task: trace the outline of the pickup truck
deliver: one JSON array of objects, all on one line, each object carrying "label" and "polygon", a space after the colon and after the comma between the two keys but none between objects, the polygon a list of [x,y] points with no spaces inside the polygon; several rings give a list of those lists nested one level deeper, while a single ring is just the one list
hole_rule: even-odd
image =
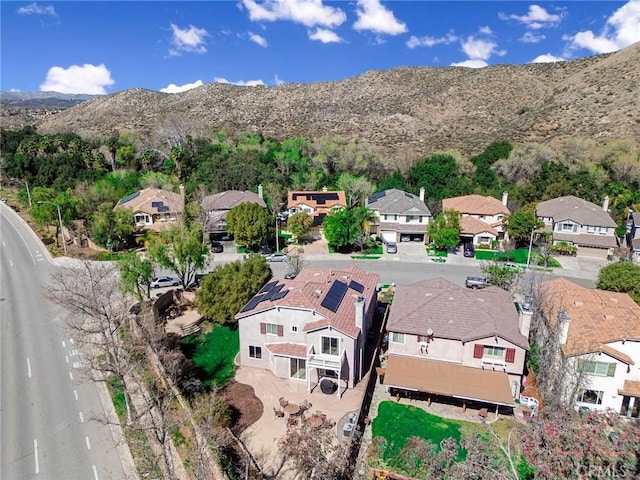
[{"label": "pickup truck", "polygon": [[468,288],[478,289],[479,288],[484,288],[491,285],[488,281],[486,277],[478,276],[467,276],[465,282],[465,286]]}]

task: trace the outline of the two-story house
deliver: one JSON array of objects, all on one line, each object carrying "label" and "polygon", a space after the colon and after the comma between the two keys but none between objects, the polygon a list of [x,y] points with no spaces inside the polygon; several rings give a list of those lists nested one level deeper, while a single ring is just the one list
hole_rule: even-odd
[{"label": "two-story house", "polygon": [[204,197],[201,202],[202,209],[206,214],[205,230],[209,235],[211,240],[220,240],[227,235],[227,216],[229,211],[233,208],[243,203],[255,203],[266,209],[266,205],[263,199],[263,186],[259,185],[257,194],[250,191],[229,190]]},{"label": "two-story house", "polygon": [[408,240],[425,242],[428,224],[432,216],[424,201],[425,190],[421,187],[419,196],[396,189],[389,189],[375,194],[367,198],[365,205],[375,213],[376,221],[370,225],[370,233],[378,235],[384,241],[398,242],[402,240]]},{"label": "two-story house", "polygon": [[545,223],[545,230],[552,232],[553,244],[564,242],[579,249],[576,255],[601,258],[606,259],[618,244],[615,232],[616,224],[608,212],[609,197],[605,197],[602,207],[595,204],[574,196],[565,196],[538,203],[536,207],[536,216]]},{"label": "two-story house", "polygon": [[508,195],[505,191],[501,200],[488,196],[484,196],[475,194],[443,199],[442,204],[444,212],[454,210],[460,213],[460,236],[463,243],[470,243],[474,245],[490,245],[495,241],[504,240],[506,229],[504,222],[504,217],[511,213],[507,206]]},{"label": "two-story house", "polygon": [[544,294],[553,300],[546,302],[550,321],[559,321],[560,341],[563,355],[576,360],[578,371],[583,371],[586,375],[586,381],[578,391],[576,401],[577,405],[595,410],[611,409],[622,415],[640,418],[640,306],[634,302],[628,294],[585,288],[563,278],[557,278],[545,283]]},{"label": "two-story house", "polygon": [[640,212],[636,212],[630,211],[629,216],[627,222],[627,227],[628,231],[627,236],[627,244],[631,250],[631,257],[634,262],[640,263]]},{"label": "two-story house", "polygon": [[303,269],[294,280],[274,280],[265,285],[237,314],[240,338],[240,365],[270,370],[275,376],[305,382],[309,391],[324,378],[334,379],[338,385],[338,396],[345,387],[351,388],[366,374],[365,355],[365,343],[372,324],[373,314],[377,305],[376,287],[379,276],[354,267],[341,270]]},{"label": "two-story house", "polygon": [[161,230],[177,222],[181,219],[184,212],[185,199],[184,194],[184,186],[180,185],[180,193],[176,193],[161,189],[149,188],[138,191],[119,200],[114,209],[126,209],[131,211],[136,228],[141,229]]},{"label": "two-story house", "polygon": [[291,215],[300,212],[305,212],[313,217],[313,226],[317,228],[321,226],[324,219],[332,210],[346,207],[346,196],[344,191],[329,191],[325,188],[320,191],[289,191],[287,205],[288,214]]},{"label": "two-story house", "polygon": [[531,315],[517,309],[510,294],[496,286],[478,290],[466,289],[441,278],[435,278],[396,288],[387,323],[389,343],[385,368],[384,383],[390,388],[408,392],[419,392],[430,397],[453,397],[461,402],[472,401],[487,405],[512,407],[520,392],[526,352],[529,348],[528,338]]}]

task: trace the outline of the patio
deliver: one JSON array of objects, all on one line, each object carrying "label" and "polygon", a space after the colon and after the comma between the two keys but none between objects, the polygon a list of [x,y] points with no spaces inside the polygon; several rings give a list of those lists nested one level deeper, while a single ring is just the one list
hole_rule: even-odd
[{"label": "patio", "polygon": [[[280,402],[280,398],[286,399],[288,403],[298,406],[307,401],[313,406],[306,412],[310,418],[313,412],[319,411],[326,415],[328,420],[336,423],[332,428],[337,439],[341,439],[343,426],[350,413],[359,411],[367,381],[367,376],[353,388],[345,390],[339,398],[336,394],[328,395],[323,393],[319,387],[315,388],[312,393],[308,393],[306,381],[289,380],[275,377],[270,371],[253,368],[239,367],[235,376],[236,381],[253,386],[256,394],[263,404],[265,412],[258,421],[247,428],[240,436],[242,441],[254,457],[266,475],[271,478],[284,480],[297,479],[296,473],[285,461],[278,448],[278,440],[284,436],[286,432],[288,413],[283,417],[277,417],[273,410],[284,408]],[[296,410],[291,406],[290,411]]]}]

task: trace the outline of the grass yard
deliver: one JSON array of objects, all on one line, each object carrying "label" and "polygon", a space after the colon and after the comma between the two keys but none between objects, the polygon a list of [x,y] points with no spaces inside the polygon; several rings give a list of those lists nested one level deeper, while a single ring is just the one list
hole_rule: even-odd
[{"label": "grass yard", "polygon": [[201,380],[207,385],[215,385],[221,387],[227,384],[233,379],[235,372],[234,359],[239,350],[239,330],[217,325],[210,333],[185,337],[182,342],[183,350],[188,358],[192,359],[195,365],[201,369],[206,376]]},{"label": "grass yard", "polygon": [[[390,401],[385,401],[380,403],[377,416],[372,423],[372,429],[373,437],[382,436],[387,440],[387,447],[382,458],[387,462],[391,461],[405,446],[409,438],[415,436],[425,439],[434,444],[439,449],[441,441],[447,438],[453,438],[456,442],[460,443],[461,436],[465,433],[473,431],[480,431],[480,426],[474,423],[447,419],[433,415],[419,408]],[[463,462],[466,458],[466,451],[462,449],[458,453],[457,460]]]},{"label": "grass yard", "polygon": [[[527,265],[528,253],[528,248],[518,248],[509,253],[511,258],[507,259],[505,253],[500,251],[477,249],[475,251],[475,258],[479,260],[485,260],[490,261],[494,260],[501,261],[509,261],[523,265]],[[538,254],[539,250],[537,247],[532,250],[531,261],[532,265],[543,265],[543,261]],[[554,258],[550,258],[548,261],[548,267],[553,268],[561,268],[561,264]]]},{"label": "grass yard", "polygon": [[123,386],[120,378],[114,375],[113,375],[107,379],[107,386],[117,415],[120,421],[124,421],[127,416],[126,403]]}]

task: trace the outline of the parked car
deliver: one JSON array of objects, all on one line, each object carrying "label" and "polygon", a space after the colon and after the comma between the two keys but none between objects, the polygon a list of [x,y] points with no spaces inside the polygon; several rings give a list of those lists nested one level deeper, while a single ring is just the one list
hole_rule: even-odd
[{"label": "parked car", "polygon": [[266,260],[269,262],[282,262],[287,260],[287,255],[282,253],[272,253],[270,254],[265,256]]},{"label": "parked car", "polygon": [[214,253],[222,253],[224,250],[223,244],[217,241],[213,241],[212,243],[211,241],[211,251]]},{"label": "parked car", "polygon": [[400,241],[403,242],[409,242],[411,240],[410,236],[401,236],[401,237]]},{"label": "parked car", "polygon": [[296,273],[292,272],[287,272],[284,276],[285,279],[295,279],[297,275]]},{"label": "parked car", "polygon": [[474,257],[475,253],[475,249],[472,243],[465,243],[463,246],[463,256],[466,257]]},{"label": "parked car", "polygon": [[159,288],[166,287],[177,286],[181,285],[181,281],[177,277],[165,276],[159,276],[154,278],[150,284],[151,288]]},{"label": "parked car", "polygon": [[387,242],[387,244],[386,249],[387,253],[393,254],[397,253],[397,245],[395,242],[389,241],[391,242]]},{"label": "parked car", "polygon": [[467,276],[465,282],[465,286],[468,288],[473,288],[475,289],[482,288],[492,285],[488,281],[486,277],[478,276]]}]

